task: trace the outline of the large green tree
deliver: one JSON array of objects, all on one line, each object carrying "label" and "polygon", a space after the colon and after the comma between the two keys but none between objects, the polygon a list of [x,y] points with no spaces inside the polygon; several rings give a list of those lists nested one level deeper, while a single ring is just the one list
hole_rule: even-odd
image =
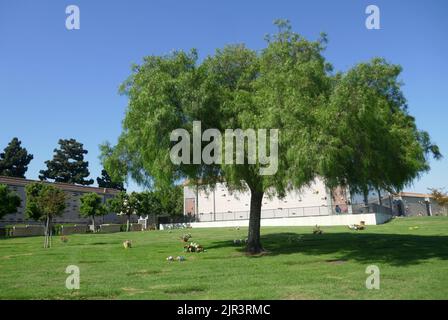
[{"label": "large green tree", "polygon": [[89,163],[84,160],[84,155],[89,152],[83,148],[83,144],[73,139],[60,139],[58,143],[61,147],[58,149],[54,149],[54,154],[53,159],[45,162],[47,169],[40,171],[39,180],[53,180],[57,182],[84,185],[90,185],[95,182],[91,179],[86,179],[90,174],[88,168]]},{"label": "large green tree", "polygon": [[107,171],[103,169],[101,173],[101,177],[97,177],[97,180],[96,178],[99,187],[102,188],[109,188],[118,190],[122,191],[126,191],[125,190],[123,183],[124,182],[114,182],[110,176],[107,172]]},{"label": "large green tree", "polygon": [[25,178],[25,174],[28,169],[29,164],[33,158],[33,155],[28,153],[27,149],[23,148],[21,145],[21,141],[14,137],[5,149],[3,153],[0,153],[0,176],[5,176],[21,178]]},{"label": "large green tree", "polygon": [[21,200],[19,196],[9,190],[8,186],[4,185],[5,184],[0,184],[0,219],[5,215],[17,212],[17,208],[21,205]]},{"label": "large green tree", "polygon": [[80,207],[80,213],[82,217],[86,217],[91,218],[92,223],[94,232],[96,230],[95,221],[95,217],[103,215],[107,213],[107,210],[102,198],[102,197],[95,193],[85,193],[80,199],[81,204]]},{"label": "large green tree", "polygon": [[[277,21],[279,32],[267,37],[267,46],[261,51],[250,50],[243,45],[227,46],[200,62],[194,49],[190,53],[176,52],[166,56],[147,56],[141,65],[134,66],[131,75],[120,90],[129,97],[129,102],[123,125],[123,131],[115,147],[108,144],[102,145],[103,163],[110,174],[118,177],[129,176],[141,184],[155,184],[157,189],[185,178],[212,188],[217,181],[224,181],[231,190],[250,190],[251,196],[247,251],[254,254],[263,251],[260,239],[260,223],[263,196],[284,196],[287,191],[308,185],[318,176],[324,178],[329,186],[348,185],[355,190],[365,190],[374,187],[398,190],[428,168],[427,155],[432,152],[439,157],[438,148],[431,143],[427,134],[418,130],[413,119],[408,113],[398,79],[400,68],[377,59],[357,66],[345,73],[333,73],[331,66],[322,55],[327,41],[324,34],[316,41],[309,41],[292,31],[288,21]],[[194,120],[201,121],[202,130],[217,129],[222,133],[227,129],[279,129],[278,169],[274,175],[261,175],[260,156],[254,164],[249,164],[246,144],[243,164],[236,165],[221,163],[174,164],[170,158],[170,150],[175,143],[169,137],[174,129],[185,129],[192,137]],[[194,141],[190,138],[190,147],[195,148]],[[228,145],[223,140],[222,151]],[[202,142],[202,148],[209,143]]]},{"label": "large green tree", "polygon": [[66,207],[66,196],[63,190],[48,184],[36,182],[29,184],[25,187],[26,197],[26,206],[25,211],[27,217],[37,221],[43,221],[45,224],[45,233],[44,248],[48,248],[51,247],[52,227],[52,220],[56,217],[62,215]]}]

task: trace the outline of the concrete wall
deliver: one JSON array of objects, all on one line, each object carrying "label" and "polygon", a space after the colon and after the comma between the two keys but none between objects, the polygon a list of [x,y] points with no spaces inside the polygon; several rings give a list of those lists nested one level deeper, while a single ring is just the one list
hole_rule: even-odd
[{"label": "concrete wall", "polygon": [[[283,218],[261,219],[261,226],[313,226],[317,225],[322,226],[345,226],[355,224],[360,224],[361,221],[364,221],[366,225],[375,225],[382,224],[390,220],[392,216],[390,215],[378,213],[373,213],[369,214],[347,214],[339,215],[317,216],[300,217],[290,218]],[[161,225],[160,228],[161,230],[173,228],[187,227],[198,228],[229,227],[248,227],[249,223],[249,220],[241,220],[237,221],[224,221],[202,222],[195,222],[181,225],[177,224],[173,226],[169,224]]]},{"label": "concrete wall", "polygon": [[74,226],[62,226],[61,229],[61,235],[81,234],[88,232],[87,231],[87,225],[76,225]]},{"label": "concrete wall", "polygon": [[120,232],[121,226],[122,225],[116,224],[110,224],[108,225],[102,225],[101,224],[99,233],[111,233]]},{"label": "concrete wall", "polygon": [[[428,212],[425,200],[425,198],[419,197],[403,196],[401,201],[403,210],[405,216],[427,216]],[[432,199],[428,197],[429,201],[430,210],[432,216],[439,215],[446,215],[446,209],[440,206]]]},{"label": "concrete wall", "polygon": [[27,226],[23,227],[13,227],[11,234],[11,236],[16,237],[38,236],[41,236],[45,234],[45,228],[42,226]]}]

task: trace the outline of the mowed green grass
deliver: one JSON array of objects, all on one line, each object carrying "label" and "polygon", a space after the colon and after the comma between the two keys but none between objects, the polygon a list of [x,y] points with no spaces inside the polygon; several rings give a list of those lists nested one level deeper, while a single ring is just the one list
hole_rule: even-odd
[{"label": "mowed green grass", "polygon": [[[242,249],[233,244],[234,239],[245,238],[247,232],[246,228],[197,229],[86,235],[71,235],[67,243],[62,243],[58,237],[54,237],[52,249],[42,249],[43,237],[0,239],[0,299],[252,299],[448,299],[448,217],[423,217],[418,218],[400,218],[379,226],[369,226],[363,231],[351,231],[346,227],[323,227],[324,235],[312,235],[312,227],[267,227],[262,229],[262,241],[268,253],[261,256],[247,256]],[[81,289],[72,291],[65,288],[66,275],[65,270],[68,265],[78,265],[81,273]],[[187,232],[192,234],[192,240],[206,246],[207,253],[184,253],[180,236]],[[366,267],[370,265],[377,265],[380,269],[380,290],[367,290],[365,284],[367,276]],[[183,255],[187,258],[184,262],[169,262],[165,259],[169,256]],[[133,249],[123,249],[123,240],[132,240]]]}]

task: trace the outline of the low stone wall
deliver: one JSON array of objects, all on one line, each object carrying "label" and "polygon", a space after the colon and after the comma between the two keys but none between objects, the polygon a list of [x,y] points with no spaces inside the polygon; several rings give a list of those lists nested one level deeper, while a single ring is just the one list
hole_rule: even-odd
[{"label": "low stone wall", "polygon": [[121,225],[119,224],[102,224],[104,225],[100,225],[99,233],[111,233],[120,232]]},{"label": "low stone wall", "polygon": [[63,226],[62,224],[60,231],[62,236],[63,235],[79,234],[86,233],[87,231],[87,225],[83,225],[67,226]]},{"label": "low stone wall", "polygon": [[137,224],[139,223],[135,224],[134,223],[130,225],[130,231],[142,231],[142,226],[143,228],[142,224]]},{"label": "low stone wall", "polygon": [[35,225],[37,226],[14,227],[12,228],[10,236],[15,237],[40,236],[43,236],[45,232],[45,228],[43,226],[39,226]]}]

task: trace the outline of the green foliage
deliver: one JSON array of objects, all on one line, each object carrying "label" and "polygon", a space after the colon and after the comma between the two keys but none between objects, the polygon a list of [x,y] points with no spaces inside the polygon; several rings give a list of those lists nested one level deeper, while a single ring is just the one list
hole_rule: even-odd
[{"label": "green foliage", "polygon": [[103,169],[101,175],[101,177],[98,177],[97,180],[98,186],[101,188],[109,188],[118,190],[122,191],[126,191],[125,190],[123,183],[124,182],[114,182],[110,176],[107,172],[107,171]]},{"label": "green foliage", "polygon": [[139,213],[140,206],[138,193],[134,192],[128,194],[123,191],[117,195],[113,198],[107,201],[107,207],[109,212],[114,212],[119,215],[127,215],[127,224],[126,231],[130,231],[130,219],[131,215],[141,215],[140,211]]},{"label": "green foliage", "polygon": [[430,189],[432,197],[436,202],[439,205],[443,207],[448,207],[448,195],[443,189],[439,189],[433,188],[434,189]]},{"label": "green foliage", "polygon": [[25,174],[28,169],[29,164],[33,158],[33,155],[29,154],[27,150],[21,147],[21,141],[18,140],[18,138],[13,138],[6,148],[5,148],[3,153],[0,153],[0,176],[5,176],[21,178],[25,178]]},{"label": "green foliage", "polygon": [[[437,146],[431,142],[427,133],[417,130],[414,119],[408,113],[398,78],[402,68],[379,59],[360,64],[343,74],[331,74],[332,68],[322,54],[327,42],[325,33],[316,41],[309,41],[292,31],[288,21],[278,20],[279,33],[267,37],[267,47],[260,51],[251,50],[243,45],[232,45],[216,50],[215,54],[198,63],[197,51],[175,52],[166,56],[146,56],[141,65],[134,66],[131,75],[120,90],[130,98],[123,125],[123,131],[115,147],[106,144],[101,147],[103,164],[108,172],[117,179],[129,177],[144,185],[155,185],[159,190],[183,178],[212,187],[217,181],[225,181],[229,189],[250,190],[252,195],[249,234],[249,246],[252,252],[260,252],[260,213],[263,194],[282,196],[289,190],[307,185],[317,176],[323,177],[329,185],[349,185],[355,190],[365,191],[372,187],[389,190],[401,188],[429,169],[428,158],[431,153],[437,158],[441,156]],[[264,176],[259,175],[260,163],[248,165],[246,152],[244,165],[173,164],[168,154],[174,143],[170,141],[170,133],[176,129],[185,129],[192,135],[193,120],[201,120],[202,130],[217,129],[222,132],[226,129],[280,129],[278,172],[274,175]]]},{"label": "green foliage", "polygon": [[134,192],[127,194],[126,192],[122,191],[113,198],[112,199],[108,199],[107,204],[109,211],[114,212],[120,215],[125,215],[129,216],[138,214],[139,206],[138,193]]},{"label": "green foliage", "polygon": [[84,160],[84,155],[88,153],[88,151],[83,149],[83,144],[78,142],[74,139],[60,139],[59,141],[60,149],[54,149],[54,154],[53,159],[45,162],[47,166],[47,170],[40,170],[39,180],[53,180],[56,182],[86,185],[90,185],[94,183],[93,179],[85,180],[89,175],[88,162]]},{"label": "green foliage", "polygon": [[80,215],[83,217],[92,217],[99,216],[103,215],[107,213],[107,210],[104,204],[103,204],[101,196],[95,193],[85,193],[80,199],[81,204],[80,207]]},{"label": "green foliage", "polygon": [[168,215],[172,216],[179,215],[183,215],[183,190],[181,186],[172,186],[170,187],[166,187],[160,190],[156,190],[143,192],[137,195],[139,202],[139,208],[138,210],[141,215],[149,214]]},{"label": "green foliage", "polygon": [[369,188],[384,189],[393,192],[398,192],[408,185],[423,172],[429,171],[428,155],[432,154],[437,159],[441,157],[438,147],[431,142],[428,133],[417,129],[414,118],[408,114],[406,101],[401,90],[401,84],[398,78],[401,72],[401,67],[387,63],[384,59],[375,58],[371,62],[358,64],[345,74],[338,77],[331,95],[326,112],[321,114],[321,122],[327,124],[324,128],[327,138],[326,144],[322,144],[320,166],[318,171],[322,173],[330,185],[349,185],[352,190],[366,192]]},{"label": "green foliage", "polygon": [[45,233],[44,248],[48,248],[51,247],[52,241],[51,243],[52,231],[58,231],[53,229],[52,224],[52,220],[54,217],[62,215],[66,207],[66,196],[63,190],[48,184],[35,182],[30,184],[25,187],[26,197],[26,209],[25,207],[26,216],[37,221],[40,220],[45,221]]},{"label": "green foliage", "polygon": [[65,193],[60,189],[51,185],[43,183],[36,183],[38,182],[29,184],[25,187],[26,197],[26,206],[25,211],[28,218],[35,220],[44,220],[48,218],[51,218],[62,215],[62,214],[66,207],[65,203],[66,199]]},{"label": "green foliage", "polygon": [[10,191],[6,185],[0,184],[0,219],[4,216],[8,214],[14,213],[18,210],[17,209],[21,204],[21,200],[19,196],[14,193]]}]

